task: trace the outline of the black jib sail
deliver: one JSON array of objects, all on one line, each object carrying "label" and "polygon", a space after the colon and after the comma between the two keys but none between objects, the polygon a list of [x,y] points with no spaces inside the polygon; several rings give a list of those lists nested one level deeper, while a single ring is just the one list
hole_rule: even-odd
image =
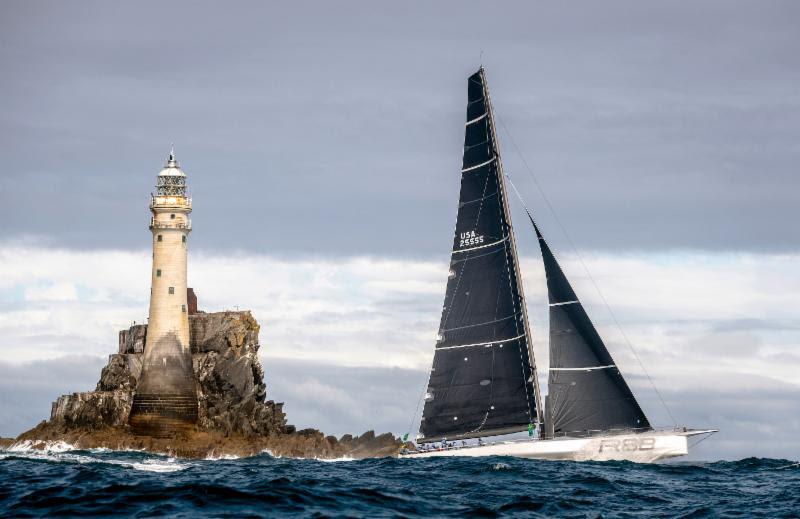
[{"label": "black jib sail", "polygon": [[622,430],[644,430],[652,428],[583,307],[535,223],[531,217],[540,245],[546,274],[549,297],[550,331],[550,366],[548,382],[547,411],[545,420],[547,437],[563,435],[575,436],[588,435],[601,431]]},{"label": "black jib sail", "polygon": [[420,428],[422,442],[490,436],[527,430],[531,424],[539,424],[538,386],[533,356],[529,349],[529,330],[512,226],[507,204],[505,184],[498,152],[492,109],[482,68],[468,79],[468,101],[459,205],[446,292],[439,332]]}]

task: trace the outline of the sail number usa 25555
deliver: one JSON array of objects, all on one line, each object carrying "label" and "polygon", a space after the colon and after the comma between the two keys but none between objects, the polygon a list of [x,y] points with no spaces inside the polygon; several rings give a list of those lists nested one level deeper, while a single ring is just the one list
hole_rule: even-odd
[{"label": "sail number usa 25555", "polygon": [[474,230],[460,233],[459,247],[467,247],[479,245],[484,243],[484,235],[477,235]]}]

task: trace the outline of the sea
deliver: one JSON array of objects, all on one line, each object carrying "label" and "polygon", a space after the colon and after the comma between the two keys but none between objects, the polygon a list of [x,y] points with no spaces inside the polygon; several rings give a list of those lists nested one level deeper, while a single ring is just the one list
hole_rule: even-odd
[{"label": "sea", "polygon": [[118,516],[221,517],[570,517],[582,518],[677,517],[800,517],[800,465],[790,460],[749,458],[736,461],[698,462],[674,462],[648,465],[623,462],[559,462],[501,458],[380,459],[327,461],[278,458],[267,453],[243,459],[182,460],[136,451],[74,450],[65,444],[52,444],[47,452],[23,448],[0,452],[0,517]]}]

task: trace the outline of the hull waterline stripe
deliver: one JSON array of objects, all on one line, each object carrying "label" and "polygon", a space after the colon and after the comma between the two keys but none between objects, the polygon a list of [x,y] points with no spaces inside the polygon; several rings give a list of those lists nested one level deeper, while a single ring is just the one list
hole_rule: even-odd
[{"label": "hull waterline stripe", "polygon": [[615,365],[609,365],[605,366],[584,367],[574,368],[549,368],[549,371],[590,371],[603,369],[614,368],[617,366]]},{"label": "hull waterline stripe", "polygon": [[511,338],[498,341],[490,341],[478,343],[452,346],[436,348],[437,352],[439,350],[462,348],[480,346],[488,346],[494,344],[499,344],[516,340],[526,336],[524,333],[516,337]]},{"label": "hull waterline stripe", "polygon": [[488,160],[483,163],[477,165],[462,169],[462,173],[471,171],[480,168],[493,162],[496,160],[496,157],[492,157],[492,158]]},{"label": "hull waterline stripe", "polygon": [[575,304],[579,304],[579,302],[578,300],[574,300],[572,301],[568,301],[564,302],[554,303],[549,304],[550,308],[551,307],[566,305]]},{"label": "hull waterline stripe", "polygon": [[493,246],[504,242],[508,239],[508,235],[506,238],[499,240],[495,242],[475,247],[465,249],[455,250],[454,249],[453,253],[460,253],[467,252]]}]

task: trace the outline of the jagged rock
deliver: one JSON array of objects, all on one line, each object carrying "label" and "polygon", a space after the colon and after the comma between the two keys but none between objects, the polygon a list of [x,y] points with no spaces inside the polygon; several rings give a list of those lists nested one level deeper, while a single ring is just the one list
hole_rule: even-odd
[{"label": "jagged rock", "polygon": [[190,314],[190,343],[198,391],[198,430],[189,436],[171,439],[158,439],[133,435],[127,424],[134,394],[141,371],[147,325],[136,325],[120,333],[119,353],[110,355],[108,365],[104,367],[95,391],[62,396],[53,403],[50,420],[21,435],[16,441],[65,441],[81,448],[143,449],[182,457],[200,457],[230,455],[244,456],[257,454],[265,450],[283,456],[331,458],[344,456],[356,458],[396,455],[402,443],[389,433],[378,436],[371,430],[356,438],[348,434],[338,440],[313,429],[297,430],[287,423],[282,403],[268,401],[263,369],[258,357],[258,335],[260,327],[249,311]]},{"label": "jagged rock", "polygon": [[126,425],[132,402],[132,392],[127,390],[118,390],[114,391],[100,391],[76,393],[61,396],[52,404],[51,416],[67,428],[76,427],[84,427],[97,428],[107,426],[122,426]]},{"label": "jagged rock", "polygon": [[[249,311],[235,312],[199,313],[190,316],[190,345],[193,356],[193,365],[198,387],[198,426],[200,430],[219,431],[226,435],[239,434],[246,436],[283,433],[287,426],[281,404],[266,400],[266,388],[263,369],[258,358],[258,335],[260,327]],[[123,425],[127,423],[131,403],[142,368],[142,353],[120,353],[109,356],[109,363],[103,370],[95,392],[71,394],[61,397],[53,405],[51,420],[64,422],[67,427],[90,427]],[[120,333],[120,351],[136,351],[144,342],[146,335],[146,325],[136,325]]]},{"label": "jagged rock", "polygon": [[263,369],[258,358],[258,334],[260,327],[249,312],[223,312],[214,314],[197,314],[190,319],[192,348],[195,371],[199,385],[199,425],[202,429],[222,431],[226,434],[267,435],[283,431],[286,425],[282,405],[266,400],[266,388]]},{"label": "jagged rock", "polygon": [[140,354],[144,352],[146,340],[146,335],[147,325],[138,325],[134,324],[127,330],[123,330],[119,332],[119,343],[118,354],[130,354],[135,353]]},{"label": "jagged rock", "polygon": [[142,354],[114,354],[109,356],[109,362],[107,366],[102,369],[100,381],[97,383],[96,391],[111,391],[122,390],[131,392],[135,390],[142,367]]}]

